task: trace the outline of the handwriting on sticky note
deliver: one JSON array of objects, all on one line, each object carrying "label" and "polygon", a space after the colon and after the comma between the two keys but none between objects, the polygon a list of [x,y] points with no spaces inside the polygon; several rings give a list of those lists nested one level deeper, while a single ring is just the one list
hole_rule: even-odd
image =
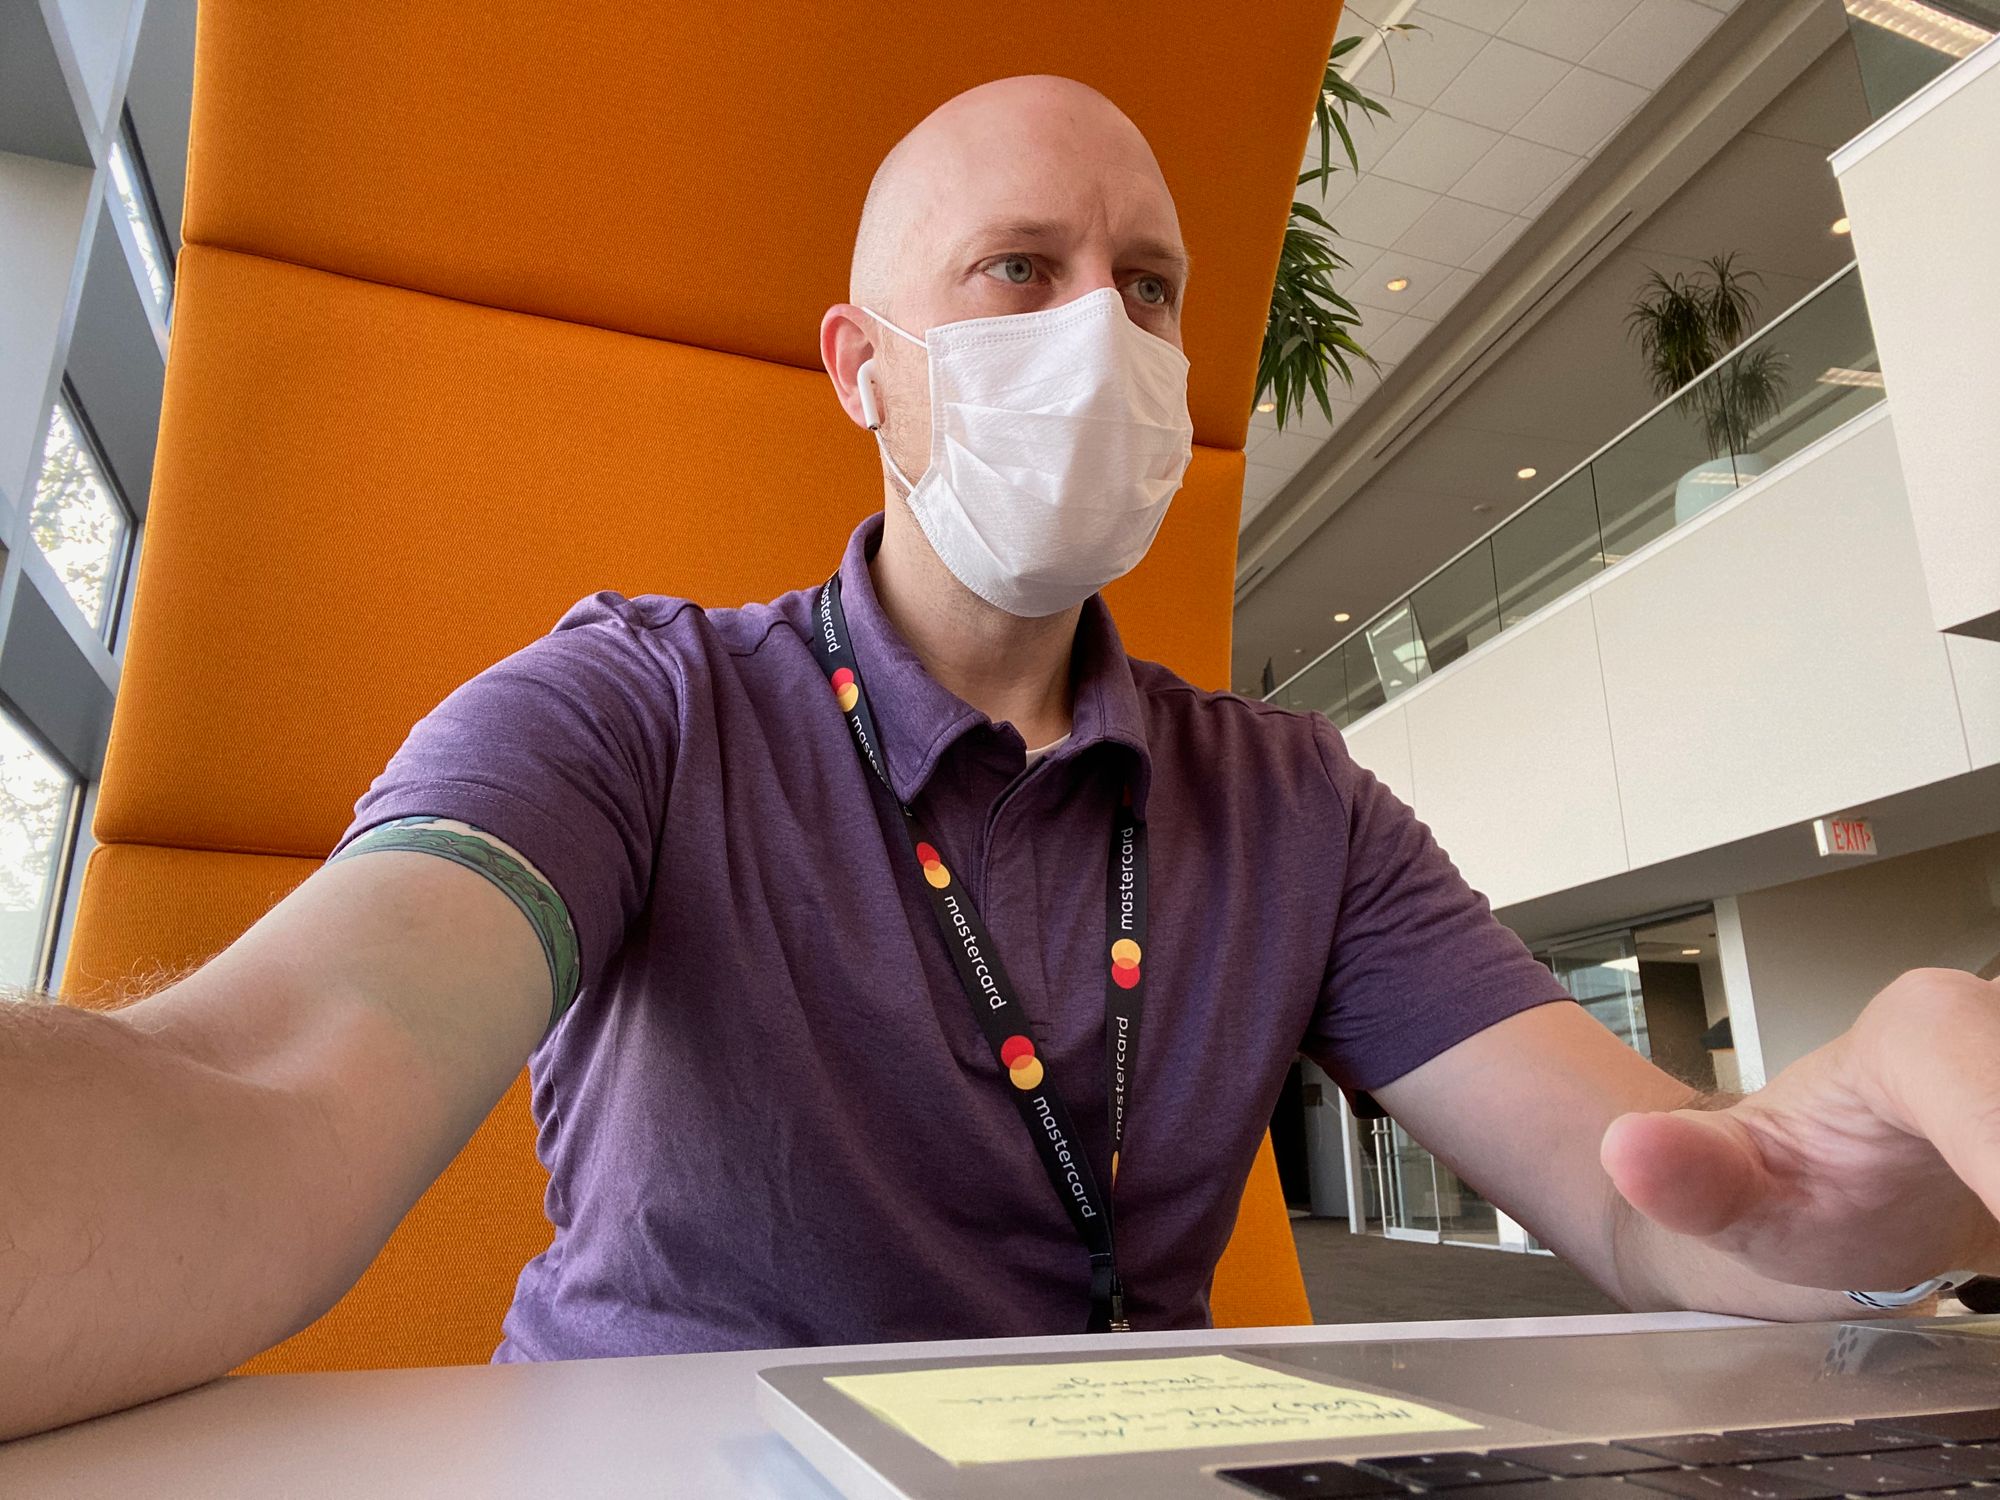
[{"label": "handwriting on sticky note", "polygon": [[1388,1434],[1476,1430],[1478,1424],[1393,1396],[1338,1387],[1223,1354],[1187,1357],[990,1366],[827,1377],[827,1382],[953,1464],[1145,1452],[1267,1442],[1358,1439]]}]

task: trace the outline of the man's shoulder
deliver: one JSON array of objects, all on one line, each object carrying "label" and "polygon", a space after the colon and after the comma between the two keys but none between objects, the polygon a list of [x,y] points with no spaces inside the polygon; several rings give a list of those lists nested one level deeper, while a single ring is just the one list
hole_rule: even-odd
[{"label": "man's shoulder", "polygon": [[1345,750],[1339,731],[1320,714],[1285,707],[1226,690],[1206,689],[1192,683],[1162,663],[1129,657],[1134,684],[1147,713],[1149,741],[1177,745],[1200,760],[1221,763],[1234,775],[1253,768],[1334,779]]},{"label": "man's shoulder", "polygon": [[684,666],[693,658],[719,663],[757,656],[776,640],[801,643],[810,627],[812,589],[790,591],[770,601],[715,607],[687,597],[658,594],[629,595],[606,589],[579,600],[564,613],[548,635],[583,643],[596,642],[609,652],[629,643]]}]

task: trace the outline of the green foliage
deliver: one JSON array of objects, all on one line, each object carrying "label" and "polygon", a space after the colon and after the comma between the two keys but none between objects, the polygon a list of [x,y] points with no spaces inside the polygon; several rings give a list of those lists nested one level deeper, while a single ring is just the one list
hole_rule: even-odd
[{"label": "green foliage", "polygon": [[[1353,382],[1352,359],[1375,363],[1351,332],[1362,320],[1354,305],[1333,288],[1333,275],[1350,263],[1333,248],[1337,230],[1312,204],[1295,199],[1284,239],[1257,371],[1256,402],[1273,401],[1279,427],[1302,413],[1309,393],[1330,418],[1329,368],[1349,386]],[[1357,36],[1338,41],[1330,52],[1315,108],[1314,127],[1320,142],[1320,168],[1300,175],[1299,184],[1316,183],[1322,194],[1336,169],[1333,143],[1337,137],[1350,169],[1358,171],[1358,159],[1348,121],[1353,110],[1387,116],[1387,107],[1363,94],[1341,72],[1342,59],[1364,40]],[[1400,25],[1379,29],[1383,35],[1416,28]]]},{"label": "green foliage", "polygon": [[1754,431],[1780,411],[1786,391],[1786,358],[1774,348],[1745,350],[1705,379],[1699,378],[1745,341],[1754,326],[1756,305],[1749,286],[1762,280],[1755,271],[1737,270],[1734,251],[1707,259],[1704,272],[1668,277],[1654,270],[1627,315],[1628,333],[1638,342],[1654,395],[1665,398],[1683,391],[1676,408],[1700,422],[1712,457],[1747,452]]}]

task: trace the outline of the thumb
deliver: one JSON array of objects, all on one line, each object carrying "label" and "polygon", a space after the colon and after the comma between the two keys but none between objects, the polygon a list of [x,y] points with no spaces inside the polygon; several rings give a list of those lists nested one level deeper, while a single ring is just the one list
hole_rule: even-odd
[{"label": "thumb", "polygon": [[1725,1111],[1684,1111],[1627,1114],[1613,1121],[1601,1142],[1600,1160],[1618,1191],[1638,1211],[1670,1231],[1693,1236],[1709,1236],[1733,1227],[1770,1196],[1772,1178],[1747,1128]]}]

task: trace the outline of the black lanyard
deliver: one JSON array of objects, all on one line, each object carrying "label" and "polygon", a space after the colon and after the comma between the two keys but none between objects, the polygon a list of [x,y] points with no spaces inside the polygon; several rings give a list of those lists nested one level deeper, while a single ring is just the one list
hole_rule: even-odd
[{"label": "black lanyard", "polygon": [[[1013,1096],[1048,1176],[1089,1254],[1091,1286],[1090,1332],[1129,1331],[1115,1259],[1110,1196],[1100,1191],[1065,1106],[1033,1039],[1033,1026],[980,917],[913,809],[898,800],[910,853],[926,884],[932,910],[979,1026],[1012,1087]],[[1147,936],[1146,828],[1133,811],[1129,786],[1114,812],[1107,879],[1106,1032],[1113,1185],[1127,1112],[1131,1109],[1133,1065],[1144,994],[1141,961]],[[838,573],[821,589],[819,658],[864,761],[895,798],[880,756],[877,728],[866,699],[841,604]]]}]

